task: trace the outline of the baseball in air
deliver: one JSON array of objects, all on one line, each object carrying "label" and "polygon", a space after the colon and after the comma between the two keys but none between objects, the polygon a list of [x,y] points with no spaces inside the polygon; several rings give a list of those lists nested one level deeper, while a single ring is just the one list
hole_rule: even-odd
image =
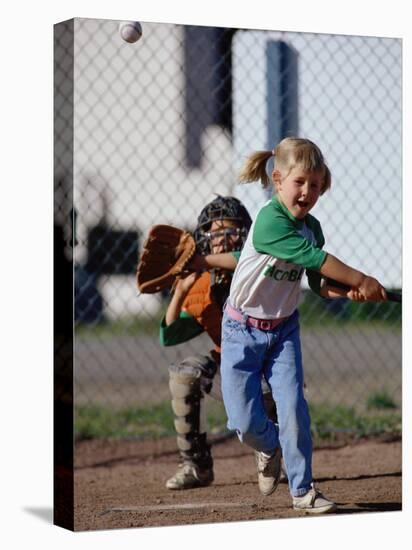
[{"label": "baseball in air", "polygon": [[122,39],[129,43],[135,43],[141,38],[142,34],[142,28],[140,22],[130,21],[125,22],[121,22],[119,26],[119,32]]}]

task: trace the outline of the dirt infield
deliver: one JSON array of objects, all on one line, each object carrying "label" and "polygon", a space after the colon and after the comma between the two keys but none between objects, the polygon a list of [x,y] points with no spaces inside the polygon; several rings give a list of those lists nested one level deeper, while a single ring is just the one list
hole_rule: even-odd
[{"label": "dirt infield", "polygon": [[[76,444],[75,479],[75,530],[88,530],[139,527],[150,527],[292,517],[297,517],[298,513],[292,510],[287,484],[282,481],[276,492],[268,497],[260,496],[257,487],[254,460],[250,449],[240,444],[236,438],[216,437],[212,439],[215,464],[215,483],[210,487],[185,491],[168,491],[164,486],[165,480],[174,473],[177,463],[177,456],[174,438],[151,441],[83,441]],[[401,441],[368,440],[315,449],[313,459],[313,472],[319,488],[338,503],[338,514],[396,511],[402,508]]]}]

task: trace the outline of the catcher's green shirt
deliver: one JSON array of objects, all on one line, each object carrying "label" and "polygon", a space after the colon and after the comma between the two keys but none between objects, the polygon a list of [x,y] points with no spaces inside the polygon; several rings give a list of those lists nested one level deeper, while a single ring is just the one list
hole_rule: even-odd
[{"label": "catcher's green shirt", "polygon": [[273,319],[286,317],[292,314],[298,305],[301,279],[306,269],[311,289],[319,293],[321,277],[318,272],[328,254],[322,250],[324,239],[320,223],[315,217],[309,214],[302,220],[295,218],[281,202],[276,195],[262,207],[252,225],[232,279],[229,300],[232,306],[250,316],[263,319]]},{"label": "catcher's green shirt", "polygon": [[[208,282],[206,287],[201,283],[205,281],[198,280],[189,292],[186,298],[178,318],[170,325],[166,325],[165,318],[162,319],[159,336],[161,344],[165,346],[173,346],[191,340],[206,330],[216,346],[216,351],[220,351],[220,343],[222,314],[221,310],[214,301],[210,293],[210,276],[204,280]],[[200,293],[208,295],[200,298],[199,302],[207,301],[207,308],[197,316],[198,320],[190,313],[185,309],[185,305],[190,302],[192,294]],[[240,255],[240,251],[230,252],[238,262]],[[203,274],[202,279],[207,274]]]}]

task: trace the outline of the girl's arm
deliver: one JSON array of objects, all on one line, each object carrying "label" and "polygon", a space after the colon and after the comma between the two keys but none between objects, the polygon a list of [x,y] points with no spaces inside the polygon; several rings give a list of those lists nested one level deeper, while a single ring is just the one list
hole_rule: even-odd
[{"label": "girl's arm", "polygon": [[231,253],[222,253],[218,254],[211,254],[203,256],[198,254],[195,256],[190,265],[191,268],[197,271],[207,270],[215,268],[225,269],[233,271],[235,270],[237,263],[235,256]]},{"label": "girl's arm", "polygon": [[365,301],[364,297],[358,290],[352,289],[348,291],[340,288],[334,287],[330,285],[326,285],[320,288],[320,296],[330,299],[339,298],[346,298],[355,301]]},{"label": "girl's arm", "polygon": [[[351,287],[352,299],[360,299],[375,301],[386,300],[387,298],[385,289],[375,278],[368,276],[342,262],[334,256],[328,253],[319,271],[324,276],[334,279]],[[335,296],[329,295],[323,297],[335,297],[342,296],[349,297],[348,292],[344,291],[340,294],[341,290],[334,287],[325,287],[325,293],[329,292]]]}]

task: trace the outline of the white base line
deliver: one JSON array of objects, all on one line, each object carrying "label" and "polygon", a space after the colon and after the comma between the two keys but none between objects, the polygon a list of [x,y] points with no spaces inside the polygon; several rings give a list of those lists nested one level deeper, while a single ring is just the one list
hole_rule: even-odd
[{"label": "white base line", "polygon": [[130,512],[128,511],[137,512],[166,511],[185,510],[215,508],[233,508],[256,507],[257,503],[246,502],[248,503],[222,502],[208,502],[206,503],[191,503],[179,504],[143,506],[119,507],[110,508],[101,513],[103,515],[112,512]]}]

